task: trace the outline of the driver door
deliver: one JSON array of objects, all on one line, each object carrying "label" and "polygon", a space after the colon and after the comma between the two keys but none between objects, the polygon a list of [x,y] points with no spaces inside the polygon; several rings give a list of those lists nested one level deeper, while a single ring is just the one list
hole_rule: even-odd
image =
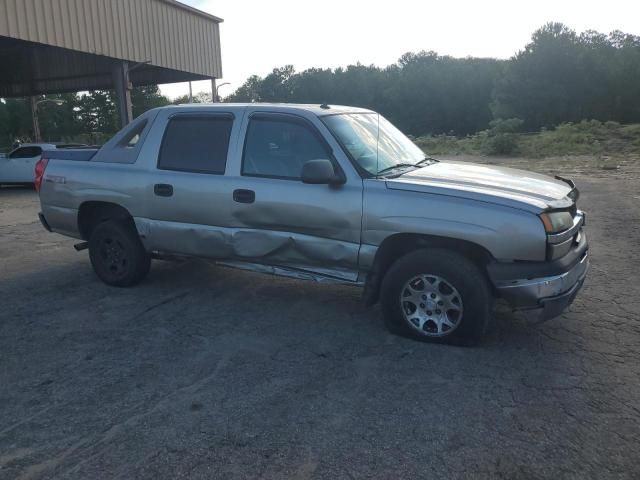
[{"label": "driver door", "polygon": [[330,159],[337,173],[341,169],[324,137],[310,121],[296,115],[277,113],[254,112],[247,120],[239,176],[233,178],[234,192],[231,208],[232,227],[241,229],[234,237],[236,254],[243,259],[254,259],[263,263],[290,267],[333,275],[344,279],[355,280],[357,273],[362,207],[362,182],[349,177],[343,185],[318,185],[306,184],[301,181],[302,166],[309,160]]}]

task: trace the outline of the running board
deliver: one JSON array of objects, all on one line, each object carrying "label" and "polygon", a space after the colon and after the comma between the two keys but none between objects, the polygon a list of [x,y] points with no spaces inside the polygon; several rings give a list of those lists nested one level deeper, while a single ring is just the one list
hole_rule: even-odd
[{"label": "running board", "polygon": [[237,261],[230,261],[218,260],[213,262],[218,265],[244,270],[303,280],[308,280],[326,284],[335,284],[357,286],[363,286],[364,282],[356,280],[352,280],[337,275],[345,275],[346,272],[336,271],[336,275],[332,275],[328,273],[321,273],[289,267],[284,267]]}]

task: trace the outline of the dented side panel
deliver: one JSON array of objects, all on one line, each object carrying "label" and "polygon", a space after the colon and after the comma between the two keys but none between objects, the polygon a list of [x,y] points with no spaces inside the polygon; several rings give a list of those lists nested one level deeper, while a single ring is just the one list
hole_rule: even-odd
[{"label": "dented side panel", "polygon": [[261,263],[285,265],[354,281],[357,277],[356,264],[359,244],[282,231],[222,227],[157,220],[137,217],[135,223],[146,249],[151,252],[172,253],[201,256],[222,260],[227,259],[236,259]]},{"label": "dented side panel", "polygon": [[[252,248],[259,250],[268,249],[274,244],[279,248],[278,257],[284,261],[306,261],[312,264],[357,268],[361,228],[361,185],[345,185],[335,188],[324,185],[310,185],[295,181],[264,178],[239,177],[233,181],[237,188],[254,190],[256,198],[253,204],[232,203],[231,207],[232,227],[239,228],[259,229],[260,235],[244,241],[245,245],[239,246],[245,251],[250,243]],[[289,243],[284,246],[282,235],[284,231]]]},{"label": "dented side panel", "polygon": [[[347,171],[348,161],[336,143],[330,146],[346,174],[347,184],[337,186],[305,184],[298,180],[243,176],[241,167],[245,133],[251,113],[256,109],[248,108],[242,112],[234,111],[234,122],[224,175],[219,175],[157,170],[156,164],[163,133],[170,118],[169,112],[160,112],[148,139],[157,146],[145,148],[143,155],[148,169],[147,176],[148,201],[139,215],[134,215],[139,231],[145,230],[145,244],[149,250],[186,254],[221,259],[310,266],[317,268],[357,270],[362,218],[362,181],[352,170]],[[169,197],[153,196],[153,184],[172,184],[174,193]],[[236,189],[254,192],[255,198],[249,204],[233,200]],[[303,117],[318,129],[325,128],[314,115],[299,113],[295,115]]]}]

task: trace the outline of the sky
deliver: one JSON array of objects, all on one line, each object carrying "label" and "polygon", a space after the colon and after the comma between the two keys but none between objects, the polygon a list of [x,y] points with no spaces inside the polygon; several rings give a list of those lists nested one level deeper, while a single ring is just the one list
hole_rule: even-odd
[{"label": "sky", "polygon": [[[225,19],[221,26],[221,41],[223,76],[217,83],[230,82],[218,91],[224,97],[240,86],[250,75],[266,76],[273,68],[291,64],[298,72],[311,67],[333,68],[358,63],[385,66],[393,63],[407,51],[433,50],[442,55],[508,58],[524,47],[535,30],[549,21],[560,21],[579,32],[590,29],[606,33],[617,30],[640,35],[640,0],[537,0],[533,1],[505,0],[318,0],[313,2],[301,0],[180,0],[184,3]],[[172,98],[188,93],[188,84],[161,85],[162,92]],[[193,83],[194,94],[200,91],[210,92],[210,81]]]}]

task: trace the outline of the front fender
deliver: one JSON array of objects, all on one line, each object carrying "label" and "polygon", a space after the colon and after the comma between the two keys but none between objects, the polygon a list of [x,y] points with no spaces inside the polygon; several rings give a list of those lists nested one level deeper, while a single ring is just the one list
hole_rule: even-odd
[{"label": "front fender", "polygon": [[546,254],[546,236],[542,223],[534,213],[512,207],[442,195],[385,189],[383,182],[371,182],[366,186],[364,194],[362,245],[361,264],[365,267],[368,260],[372,261],[376,249],[389,236],[401,233],[407,233],[456,239],[473,243],[485,249],[498,261],[544,261]]}]

